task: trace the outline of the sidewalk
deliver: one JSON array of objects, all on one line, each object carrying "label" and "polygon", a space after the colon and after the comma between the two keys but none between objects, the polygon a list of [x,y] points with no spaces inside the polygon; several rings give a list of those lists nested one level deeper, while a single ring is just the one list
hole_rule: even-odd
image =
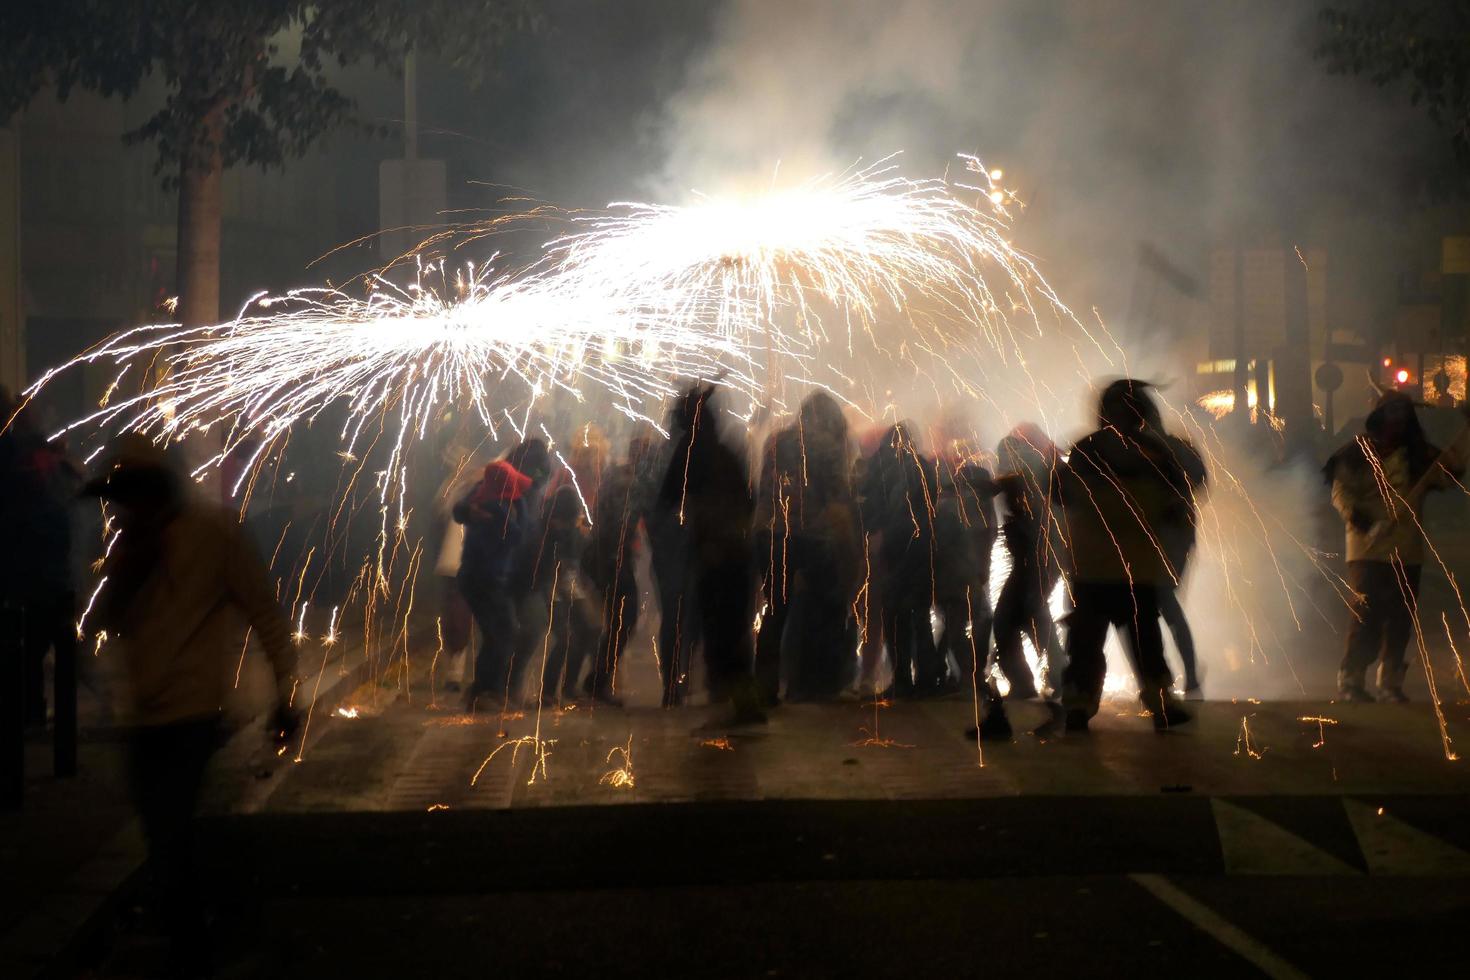
[{"label": "sidewalk", "polygon": [[[72,974],[77,957],[94,958],[87,946],[107,942],[112,910],[128,898],[145,856],[145,846],[128,791],[125,732],[102,722],[98,713],[83,706],[78,752],[78,774],[70,779],[52,776],[50,731],[29,736],[26,748],[26,790],[22,809],[0,812],[0,862],[6,887],[0,889],[0,975],[6,978]],[[230,713],[234,730],[212,764],[206,792],[213,798],[244,802],[257,793],[290,766],[290,759],[277,759],[269,751],[262,720],[271,684],[259,661],[245,671],[242,691]],[[344,694],[357,686],[366,674],[366,664],[348,647],[325,668],[315,710],[329,715]]]}]

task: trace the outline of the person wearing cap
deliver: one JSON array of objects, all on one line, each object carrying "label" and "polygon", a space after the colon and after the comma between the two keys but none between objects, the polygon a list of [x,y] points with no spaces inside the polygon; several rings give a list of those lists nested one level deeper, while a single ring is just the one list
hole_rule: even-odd
[{"label": "person wearing cap", "polygon": [[103,499],[117,532],[101,568],[102,586],[85,627],[106,632],[108,649],[121,655],[126,683],[124,716],[130,727],[132,781],[152,864],[162,886],[166,917],[175,956],[196,963],[206,949],[205,924],[192,869],[192,821],[207,764],[220,742],[222,710],[247,627],[263,646],[275,676],[277,705],[270,725],[283,741],[296,731],[298,717],[292,706],[297,658],[287,617],[279,605],[264,565],[237,521],[220,508],[197,498],[163,452],[140,435],[124,436],[84,492]]},{"label": "person wearing cap", "polygon": [[1352,702],[1370,702],[1375,699],[1365,687],[1366,669],[1378,660],[1377,683],[1379,699],[1392,702],[1407,701],[1403,686],[1406,674],[1405,649],[1413,633],[1424,553],[1422,506],[1426,493],[1452,486],[1465,467],[1459,441],[1444,452],[1427,441],[1412,400],[1399,391],[1386,391],[1367,418],[1364,433],[1331,456],[1322,471],[1331,488],[1333,504],[1345,523],[1347,574],[1352,606],[1344,657],[1338,673],[1339,699]]}]

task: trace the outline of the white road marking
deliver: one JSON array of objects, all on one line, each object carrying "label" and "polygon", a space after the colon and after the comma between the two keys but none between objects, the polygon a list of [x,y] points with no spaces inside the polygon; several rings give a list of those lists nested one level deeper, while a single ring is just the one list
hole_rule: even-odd
[{"label": "white road marking", "polygon": [[1306,980],[1307,974],[1293,966],[1266,946],[1175,885],[1162,875],[1135,873],[1129,877],[1186,920],[1247,961],[1273,980]]}]

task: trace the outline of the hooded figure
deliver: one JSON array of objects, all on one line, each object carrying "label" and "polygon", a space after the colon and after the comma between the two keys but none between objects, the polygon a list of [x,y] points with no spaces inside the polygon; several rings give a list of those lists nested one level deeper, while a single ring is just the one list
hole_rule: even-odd
[{"label": "hooded figure", "polygon": [[852,455],[847,422],[834,398],[820,390],[803,401],[797,423],[778,432],[769,443],[762,467],[755,522],[757,571],[763,582],[763,611],[757,643],[757,674],[767,703],[776,703],[784,649],[789,696],[795,700],[833,699],[855,679],[855,639],[848,618],[860,580],[861,542],[851,478]]},{"label": "hooded figure", "polygon": [[685,530],[686,560],[694,584],[712,701],[731,699],[738,722],[764,722],[754,678],[752,638],[753,598],[749,538],[754,505],[744,460],[721,439],[711,402],[714,386],[693,387],[678,400],[670,416],[671,454],[655,506],[661,521],[675,521]]},{"label": "hooded figure", "polygon": [[958,689],[958,680],[946,677],[944,660],[939,656],[932,629],[931,614],[934,604],[935,513],[939,487],[935,461],[919,452],[904,422],[890,427],[865,469],[862,496],[865,529],[881,534],[880,564],[884,572],[880,587],[883,633],[894,668],[893,694],[900,697],[928,696],[944,693],[947,686]]},{"label": "hooded figure", "polygon": [[1164,660],[1159,601],[1160,589],[1172,588],[1178,579],[1160,543],[1160,531],[1171,519],[1171,512],[1192,502],[1192,473],[1204,470],[1197,454],[1183,441],[1166,439],[1148,383],[1123,378],[1106,386],[1099,401],[1099,429],[1074,445],[1058,485],[1064,508],[1074,610],[1068,620],[1063,696],[1068,731],[1085,731],[1099,704],[1106,670],[1103,647],[1110,625],[1126,633],[1141,698],[1158,730],[1186,722],[1191,716],[1173,702],[1171,674]]},{"label": "hooded figure", "polygon": [[1423,558],[1422,506],[1426,493],[1452,485],[1464,468],[1459,439],[1444,452],[1427,441],[1411,399],[1398,391],[1386,391],[1367,418],[1364,433],[1329,457],[1323,473],[1331,488],[1333,504],[1345,522],[1348,583],[1352,591],[1352,617],[1338,679],[1341,699],[1349,701],[1373,701],[1365,686],[1365,670],[1376,660],[1380,661],[1376,681],[1381,699],[1404,702],[1405,649],[1414,627]]},{"label": "hooded figure", "polygon": [[458,581],[482,637],[467,702],[473,707],[478,697],[489,694],[502,701],[507,697],[517,625],[516,597],[512,574],[515,569],[528,524],[526,496],[534,482],[505,459],[487,464],[480,479],[453,507],[453,518],[466,527]]}]

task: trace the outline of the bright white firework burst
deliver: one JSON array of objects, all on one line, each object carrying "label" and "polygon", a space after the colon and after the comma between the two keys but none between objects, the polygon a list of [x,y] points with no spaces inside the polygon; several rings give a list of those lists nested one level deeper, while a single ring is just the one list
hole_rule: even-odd
[{"label": "bright white firework burst", "polygon": [[[1007,351],[1016,339],[1010,316],[1020,312],[1027,332],[1035,331],[1039,306],[1067,318],[1072,317],[1029,259],[1009,242],[1007,199],[977,158],[962,155],[967,170],[984,182],[984,187],[902,177],[891,157],[873,166],[808,181],[796,187],[748,197],[702,198],[691,206],[613,203],[610,214],[585,219],[591,227],[550,243],[547,259],[556,276],[577,292],[619,295],[648,308],[669,297],[684,305],[668,312],[686,320],[713,313],[708,332],[714,338],[737,338],[748,351],[765,350],[803,360],[830,336],[816,313],[817,303],[843,312],[847,349],[852,350],[852,327],[870,331],[875,320],[888,313],[906,315],[915,326],[973,325],[996,350]],[[795,334],[780,329],[778,313],[795,310],[799,327]],[[984,210],[964,200],[956,191],[983,202]],[[963,344],[976,339],[962,330]]]},{"label": "bright white firework burst", "polygon": [[[802,376],[828,337],[815,304],[843,313],[851,353],[853,324],[865,329],[890,311],[916,326],[942,329],[941,342],[971,345],[979,336],[1003,351],[1014,336],[1010,318],[1020,312],[1028,333],[1036,330],[1038,308],[1071,317],[1031,262],[1007,240],[1007,214],[983,165],[963,157],[984,187],[903,178],[892,159],[754,198],[705,199],[686,207],[622,204],[549,245],[542,260],[518,274],[493,276],[487,267],[469,266],[448,277],[441,262],[423,262],[418,280],[407,288],[373,277],[365,298],[325,288],[257,298],[232,322],[208,327],[148,326],[128,331],[46,374],[26,392],[32,395],[59,372],[83,363],[112,363],[119,381],[132,369],[138,393],[116,399],[63,430],[134,431],[165,441],[208,429],[222,433],[219,450],[201,464],[196,475],[248,443],[254,464],[290,428],[341,402],[348,408],[340,439],[349,456],[367,426],[397,419],[390,472],[444,403],[467,404],[492,431],[501,416],[521,433],[538,397],[557,387],[581,397],[584,384],[606,390],[623,413],[648,420],[681,379],[723,379],[756,398],[763,384],[754,367]],[[795,331],[781,327],[783,310],[797,313]],[[518,380],[513,403],[500,386]],[[519,405],[520,424],[504,406]]]}]

